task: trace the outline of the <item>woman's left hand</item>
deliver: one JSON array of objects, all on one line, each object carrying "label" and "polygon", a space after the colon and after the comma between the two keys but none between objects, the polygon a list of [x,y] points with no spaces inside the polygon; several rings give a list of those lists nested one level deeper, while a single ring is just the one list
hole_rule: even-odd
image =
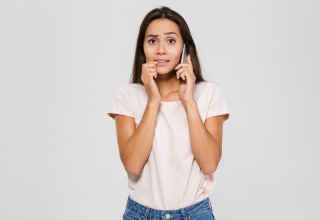
[{"label": "woman's left hand", "polygon": [[181,101],[185,104],[185,103],[194,101],[194,89],[196,78],[193,71],[193,68],[190,56],[189,54],[187,57],[187,63],[181,63],[176,66],[175,70],[177,70],[176,75],[177,75],[177,79],[181,78],[180,82],[179,93]]}]

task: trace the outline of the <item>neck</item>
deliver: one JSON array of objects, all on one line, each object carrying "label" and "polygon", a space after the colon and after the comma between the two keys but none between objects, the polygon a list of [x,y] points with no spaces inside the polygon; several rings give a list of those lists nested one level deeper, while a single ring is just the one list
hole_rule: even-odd
[{"label": "neck", "polygon": [[175,71],[173,72],[168,74],[162,75],[158,74],[156,79],[155,80],[159,90],[160,94],[165,96],[166,95],[172,92],[176,92],[179,91],[180,80],[177,79]]}]

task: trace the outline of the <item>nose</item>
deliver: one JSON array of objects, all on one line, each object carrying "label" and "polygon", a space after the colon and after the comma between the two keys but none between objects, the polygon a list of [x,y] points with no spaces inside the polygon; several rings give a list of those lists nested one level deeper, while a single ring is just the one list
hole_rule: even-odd
[{"label": "nose", "polygon": [[166,54],[165,46],[163,42],[161,41],[159,44],[157,52],[157,54]]}]

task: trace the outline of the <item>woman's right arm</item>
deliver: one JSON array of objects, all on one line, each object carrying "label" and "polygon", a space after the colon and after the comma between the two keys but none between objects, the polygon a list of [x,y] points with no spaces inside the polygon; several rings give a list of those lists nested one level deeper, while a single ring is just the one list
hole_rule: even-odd
[{"label": "woman's right arm", "polygon": [[153,78],[156,77],[157,74],[155,66],[156,62],[151,62],[142,65],[142,74],[141,78],[143,82],[147,92],[148,96],[148,101],[145,108],[142,118],[137,128],[136,127],[134,118],[128,116],[120,115],[115,116],[117,135],[118,144],[120,156],[122,162],[127,172],[134,175],[139,175],[150,154],[152,148],[159,106],[160,106],[160,94],[157,86]]},{"label": "woman's right arm", "polygon": [[136,129],[135,122],[134,118],[128,116],[120,115],[115,116],[117,135],[119,151],[121,160],[127,172],[134,175],[139,175],[142,169],[150,154],[152,147],[156,122],[158,111],[159,104],[155,103],[148,103],[146,107],[140,123]]}]

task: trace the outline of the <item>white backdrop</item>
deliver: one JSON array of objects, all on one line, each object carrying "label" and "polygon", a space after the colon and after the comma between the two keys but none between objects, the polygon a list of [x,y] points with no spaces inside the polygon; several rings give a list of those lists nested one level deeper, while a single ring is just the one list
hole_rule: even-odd
[{"label": "white backdrop", "polygon": [[63,0],[47,1],[35,0],[25,1],[21,0],[11,1],[6,0],[0,2],[0,133],[0,219],[7,220],[89,220],[114,220],[121,219],[127,200],[127,177],[119,157],[114,122],[106,113],[118,87],[129,82],[138,28],[145,14],[155,7],[165,5],[180,13],[188,23],[196,43],[205,78],[222,86],[231,115],[224,128],[223,158],[215,175],[214,191],[211,198],[217,220],[282,220],[319,219],[320,189],[319,133],[320,91],[319,87],[320,35],[320,1],[308,0],[180,1],[135,1]]}]

